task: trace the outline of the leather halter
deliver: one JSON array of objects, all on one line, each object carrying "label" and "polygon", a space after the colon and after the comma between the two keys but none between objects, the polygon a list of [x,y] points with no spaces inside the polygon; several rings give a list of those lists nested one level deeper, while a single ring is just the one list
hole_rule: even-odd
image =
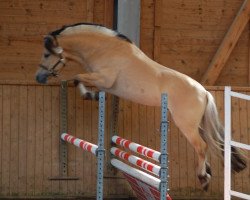
[{"label": "leather halter", "polygon": [[56,67],[61,63],[62,63],[64,68],[65,64],[65,60],[61,54],[57,55],[59,56],[59,60],[53,65],[51,69],[49,67],[42,64],[38,65],[43,69],[44,69],[48,71],[48,75],[51,76],[57,77],[59,74],[58,72],[60,71],[56,70]]}]

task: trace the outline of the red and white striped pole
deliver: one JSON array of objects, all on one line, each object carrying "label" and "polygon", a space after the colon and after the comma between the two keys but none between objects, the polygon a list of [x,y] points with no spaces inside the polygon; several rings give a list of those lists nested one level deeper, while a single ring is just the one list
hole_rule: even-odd
[{"label": "red and white striped pole", "polygon": [[61,139],[76,146],[77,147],[78,147],[86,151],[93,153],[95,155],[96,155],[96,151],[98,147],[97,145],[90,143],[81,139],[75,137],[69,134],[65,133],[61,134]]},{"label": "red and white striped pole", "polygon": [[161,167],[150,162],[144,160],[140,158],[130,154],[115,147],[112,147],[110,151],[114,155],[131,163],[132,164],[137,166],[141,168],[158,176],[159,176],[160,168]]},{"label": "red and white striped pole", "polygon": [[113,136],[112,139],[112,141],[116,144],[126,148],[134,152],[152,159],[158,162],[159,162],[159,160],[161,153],[152,149],[149,148],[136,143],[130,141],[125,139],[118,136]]}]

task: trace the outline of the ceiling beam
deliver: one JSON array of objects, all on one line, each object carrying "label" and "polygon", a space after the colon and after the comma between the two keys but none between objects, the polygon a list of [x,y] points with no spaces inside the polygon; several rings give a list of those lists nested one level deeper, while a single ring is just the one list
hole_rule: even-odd
[{"label": "ceiling beam", "polygon": [[224,38],[221,44],[213,58],[207,70],[201,80],[202,85],[214,85],[220,74],[227,61],[237,42],[240,36],[249,20],[250,6],[250,0],[245,0],[235,18]]}]

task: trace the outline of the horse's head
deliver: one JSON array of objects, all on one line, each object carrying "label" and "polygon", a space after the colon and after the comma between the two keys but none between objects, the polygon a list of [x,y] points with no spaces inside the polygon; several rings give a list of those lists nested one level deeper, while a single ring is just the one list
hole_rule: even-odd
[{"label": "horse's head", "polygon": [[44,47],[45,47],[43,56],[42,57],[39,67],[39,68],[36,73],[36,81],[43,84],[47,83],[48,78],[57,76],[59,72],[63,67],[65,64],[65,59],[63,55],[63,49],[59,46],[57,41],[55,37],[51,35],[49,35],[44,38]]}]

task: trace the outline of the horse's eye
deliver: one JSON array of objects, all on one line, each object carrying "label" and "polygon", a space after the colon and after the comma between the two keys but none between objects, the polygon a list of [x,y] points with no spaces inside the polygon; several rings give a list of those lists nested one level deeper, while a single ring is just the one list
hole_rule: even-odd
[{"label": "horse's eye", "polygon": [[45,53],[44,56],[46,58],[47,58],[51,55],[49,53]]}]

